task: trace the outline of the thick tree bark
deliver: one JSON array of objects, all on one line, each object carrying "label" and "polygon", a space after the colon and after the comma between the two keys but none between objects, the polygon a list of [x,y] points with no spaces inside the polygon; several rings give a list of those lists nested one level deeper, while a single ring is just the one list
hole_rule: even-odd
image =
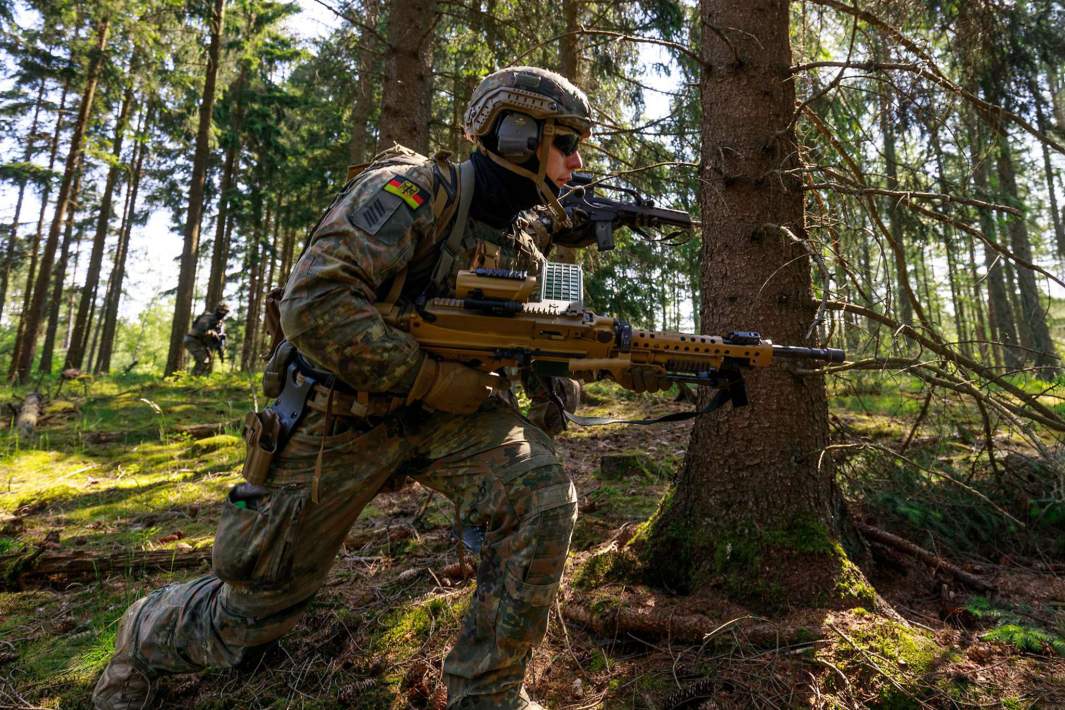
[{"label": "thick tree bark", "polygon": [[[71,344],[66,355],[64,368],[81,368],[86,350],[89,332],[89,313],[96,298],[108,231],[112,215],[112,204],[114,191],[121,173],[122,146],[129,121],[134,96],[132,80],[126,87],[115,123],[112,147],[112,164],[108,171],[102,196],[85,280],[82,290],[71,336]],[[139,61],[135,53],[128,70],[131,76],[135,75]]]},{"label": "thick tree bark", "polygon": [[[19,224],[27,183],[27,179],[20,179],[18,194],[2,262],[0,266],[0,319],[2,317],[5,306],[11,271],[15,258]],[[46,82],[42,79],[39,84],[31,126],[26,136],[26,144],[23,156],[24,162],[29,163],[33,156],[34,140],[37,133]]]},{"label": "thick tree bark", "polygon": [[437,0],[390,0],[388,24],[388,45],[385,61],[385,81],[382,88],[382,96],[378,151],[386,149],[397,143],[424,154],[429,152],[432,90],[432,50],[437,14]]},{"label": "thick tree bark", "polygon": [[231,88],[236,104],[231,118],[229,142],[226,151],[219,191],[218,209],[215,224],[215,234],[211,262],[211,269],[208,281],[205,302],[205,310],[213,309],[222,299],[225,287],[226,269],[229,259],[230,245],[228,239],[229,204],[232,198],[239,168],[239,159],[242,147],[241,134],[244,118],[244,88],[246,84],[248,67],[246,62],[242,62],[240,73]]},{"label": "thick tree bark", "polygon": [[565,33],[560,39],[559,46],[559,70],[561,74],[579,85],[579,57],[578,44],[579,14],[579,0],[562,0],[562,12],[564,21]]},{"label": "thick tree bark", "polygon": [[[651,527],[645,552],[651,575],[673,590],[693,590],[701,581],[735,572],[737,584],[724,583],[729,592],[759,608],[779,609],[782,603],[801,606],[833,598],[835,583],[845,562],[832,542],[848,531],[830,460],[821,454],[827,442],[828,411],[823,378],[798,376],[780,367],[746,374],[751,404],[742,408],[727,407],[696,421],[682,473]],[[701,76],[702,142],[700,199],[704,223],[715,224],[713,239],[703,241],[701,332],[719,333],[756,328],[776,342],[800,344],[814,316],[809,260],[804,249],[783,231],[805,240],[803,201],[792,120],[796,93],[787,69],[791,64],[788,3],[781,0],[753,0],[747,3],[702,0],[700,12],[705,26],[726,27],[750,40],[737,44],[741,62],[735,62],[731,49],[712,33],[703,33],[702,56],[706,66]],[[804,553],[791,538],[808,534],[818,539],[817,552]]]},{"label": "thick tree bark", "polygon": [[189,192],[189,203],[184,232],[184,239],[168,353],[164,376],[172,374],[181,367],[184,359],[183,339],[189,328],[195,287],[195,276],[199,247],[200,228],[203,211],[204,191],[209,155],[209,141],[217,77],[221,56],[221,44],[224,22],[225,0],[214,0],[212,12],[208,58],[200,107],[192,176]]},{"label": "thick tree bark", "polygon": [[61,231],[69,204],[74,176],[84,148],[84,139],[92,109],[93,100],[103,65],[110,28],[109,19],[102,19],[98,25],[96,45],[90,59],[77,119],[74,128],[55,210],[33,292],[22,335],[15,372],[15,379],[20,382],[28,376],[32,363],[45,306],[50,276]]},{"label": "thick tree bark", "polygon": [[[110,372],[115,335],[117,328],[118,312],[121,301],[126,262],[128,255],[133,223],[135,221],[137,200],[147,146],[146,140],[141,140],[137,144],[130,181],[131,185],[127,194],[127,204],[118,246],[115,256],[110,287],[106,300],[100,351],[94,372]],[[151,103],[142,115],[140,125],[137,130],[137,136],[144,136],[151,125],[154,107]]]},{"label": "thick tree bark", "polygon": [[[374,148],[374,142],[370,133],[370,122],[373,110],[375,87],[381,84],[377,75],[378,61],[378,54],[369,33],[364,31],[359,41],[357,74],[354,80],[355,93],[350,121],[349,156],[351,164],[359,164],[367,162],[371,159]],[[362,11],[363,22],[368,26],[377,26],[380,18],[381,0],[364,0]]]},{"label": "thick tree bark", "polygon": [[79,228],[75,239],[74,228],[76,213],[80,207],[81,183],[84,176],[84,167],[79,166],[71,197],[71,205],[69,210],[59,257],[53,276],[52,293],[48,308],[48,318],[37,371],[46,374],[51,372],[54,355],[55,342],[66,283],[66,275],[71,246],[82,239],[83,228]]}]

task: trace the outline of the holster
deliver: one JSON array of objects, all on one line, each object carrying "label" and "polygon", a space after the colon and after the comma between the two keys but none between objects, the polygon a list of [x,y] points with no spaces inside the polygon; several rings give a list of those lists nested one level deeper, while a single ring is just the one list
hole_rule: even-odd
[{"label": "holster", "polygon": [[314,379],[306,376],[296,377],[299,371],[296,363],[290,361],[287,365],[278,398],[270,407],[258,412],[250,412],[246,415],[244,427],[244,439],[247,446],[247,453],[242,473],[245,480],[254,485],[261,485],[266,481],[272,460],[284,447],[293,431],[305,414],[308,400],[316,384]]},{"label": "holster", "polygon": [[247,446],[247,453],[242,473],[247,482],[256,485],[262,485],[266,480],[271,462],[280,449],[281,435],[281,419],[271,408],[258,412],[250,412],[246,415],[244,427],[244,439]]}]

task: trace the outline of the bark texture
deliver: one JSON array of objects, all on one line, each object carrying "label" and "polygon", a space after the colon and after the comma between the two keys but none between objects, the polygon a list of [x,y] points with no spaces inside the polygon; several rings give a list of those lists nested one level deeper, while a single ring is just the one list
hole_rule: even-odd
[{"label": "bark texture", "polygon": [[[682,591],[731,575],[735,592],[767,608],[778,608],[780,599],[796,605],[817,604],[821,595],[831,596],[833,582],[846,560],[835,543],[843,531],[840,499],[829,462],[820,456],[827,439],[827,403],[821,377],[798,377],[782,367],[746,374],[751,404],[741,409],[726,408],[696,421],[685,464],[672,493],[652,525],[646,553],[652,574],[671,588]],[[805,239],[802,187],[790,171],[798,167],[792,122],[795,94],[789,75],[788,3],[781,0],[757,0],[747,3],[701,0],[701,17],[712,26],[734,28],[733,36],[750,38],[739,44],[740,62],[735,64],[731,50],[712,33],[703,33],[702,112],[701,204],[704,223],[716,225],[704,240],[702,258],[702,332],[715,333],[754,329],[777,342],[801,344],[814,315],[809,261],[802,247],[772,224],[782,226],[801,239]],[[808,559],[801,550],[818,551]],[[794,542],[817,537],[817,543]]]},{"label": "bark texture", "polygon": [[192,177],[189,193],[189,205],[184,231],[184,239],[169,347],[164,377],[180,369],[184,359],[183,339],[190,325],[192,303],[194,294],[196,265],[199,249],[199,242],[206,176],[209,156],[209,141],[219,64],[221,56],[221,45],[224,20],[225,0],[215,0],[212,13],[208,58],[200,107]]},{"label": "bark texture", "polygon": [[432,49],[436,20],[437,0],[391,0],[389,5],[388,32],[388,44],[385,61],[385,81],[383,85],[378,150],[384,150],[397,143],[424,154],[429,153],[432,88]]}]

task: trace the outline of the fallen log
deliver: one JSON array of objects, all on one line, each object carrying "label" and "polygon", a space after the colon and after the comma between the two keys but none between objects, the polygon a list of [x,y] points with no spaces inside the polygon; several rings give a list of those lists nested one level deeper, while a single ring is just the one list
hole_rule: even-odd
[{"label": "fallen log", "polygon": [[913,543],[898,536],[861,521],[855,521],[856,526],[860,532],[871,539],[896,549],[918,559],[936,569],[941,569],[972,588],[983,591],[989,591],[995,588],[993,584],[976,575],[966,571],[941,557],[924,549]]},{"label": "fallen log", "polygon": [[42,400],[40,393],[36,392],[31,392],[24,400],[18,415],[16,426],[19,435],[24,437],[32,435],[41,412]]},{"label": "fallen log", "polygon": [[[241,423],[235,422],[222,422],[220,423],[212,423],[176,426],[171,429],[174,433],[185,434],[194,439],[201,439],[222,434],[228,429],[239,429]],[[100,431],[86,433],[84,437],[85,443],[94,444],[112,443],[123,440],[126,436],[136,432],[124,431]],[[153,435],[157,434],[157,430],[153,429],[149,432]],[[141,430],[146,433],[150,430]]]},{"label": "fallen log", "polygon": [[81,552],[64,552],[51,550],[43,546],[32,551],[0,556],[0,591],[19,591],[31,588],[48,587],[63,587],[72,583],[97,581],[107,576],[140,573],[167,572],[182,569],[198,568],[210,564],[212,549],[208,547],[183,552],[174,550],[128,551],[105,555],[94,555]]}]

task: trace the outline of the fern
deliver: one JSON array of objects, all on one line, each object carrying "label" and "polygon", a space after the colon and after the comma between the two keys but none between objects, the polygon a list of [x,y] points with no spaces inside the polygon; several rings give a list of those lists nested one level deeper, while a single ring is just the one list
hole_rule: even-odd
[{"label": "fern", "polygon": [[1062,637],[1044,630],[1012,623],[1008,623],[999,626],[987,632],[980,637],[984,640],[997,641],[1010,644],[1020,651],[1041,654],[1051,652],[1060,656],[1065,656],[1065,641]]}]

